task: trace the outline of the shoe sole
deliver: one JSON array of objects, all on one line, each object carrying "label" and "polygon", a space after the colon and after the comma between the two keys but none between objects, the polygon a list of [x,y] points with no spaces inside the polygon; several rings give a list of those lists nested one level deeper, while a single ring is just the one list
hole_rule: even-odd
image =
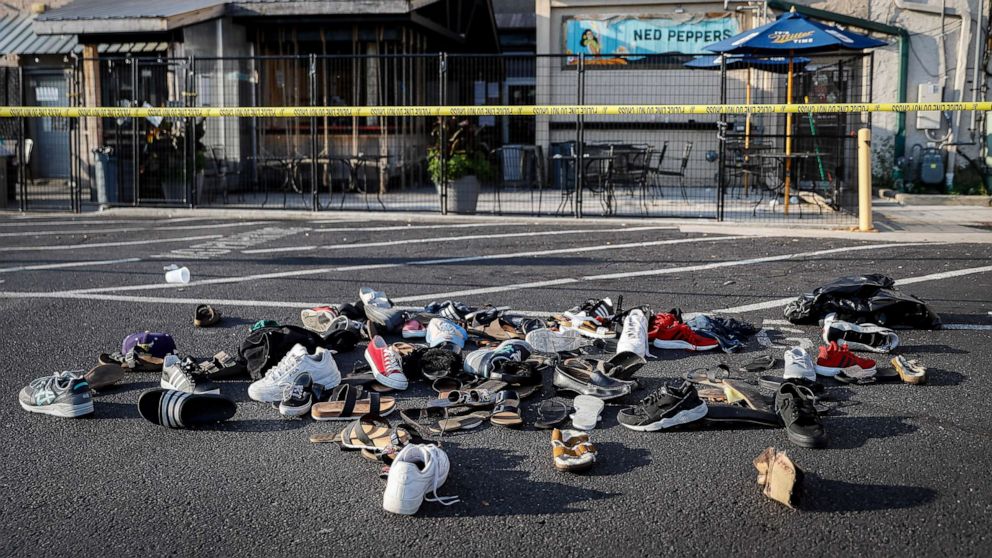
[{"label": "shoe sole", "polygon": [[656,422],[643,425],[630,425],[620,422],[621,425],[632,430],[646,432],[662,430],[679,426],[700,420],[706,416],[708,408],[705,402],[695,408],[682,411],[672,417],[664,418]]},{"label": "shoe sole", "polygon": [[384,498],[383,505],[383,509],[388,512],[400,515],[415,515],[423,503],[424,496],[410,500],[392,499],[387,502]]},{"label": "shoe sole", "polygon": [[408,379],[401,382],[388,378],[379,372],[376,366],[368,353],[365,354],[365,359],[372,370],[373,376],[378,382],[388,387],[399,390],[405,390],[409,385]]},{"label": "shoe sole", "polygon": [[405,332],[407,331],[402,332],[402,337],[406,339],[417,339],[426,337],[426,330],[421,330],[416,332]]},{"label": "shoe sole", "polygon": [[[843,368],[822,366],[820,365],[816,365],[815,368],[818,375],[830,377],[834,377],[846,369]],[[869,372],[875,374],[878,368],[874,367],[868,369],[857,367],[867,374]]]},{"label": "shoe sole", "polygon": [[913,371],[907,368],[900,362],[898,357],[891,359],[891,364],[898,374],[901,380],[905,383],[915,385],[926,383],[926,374]]},{"label": "shoe sole", "polygon": [[[194,393],[179,388],[173,385],[166,380],[162,379],[160,382],[160,388],[187,393]],[[213,395],[220,395],[221,392],[219,387],[213,390],[205,391],[195,392],[196,394]]]},{"label": "shoe sole", "polygon": [[312,403],[303,407],[292,407],[286,406],[282,404],[279,405],[279,411],[282,416],[289,417],[300,417],[310,412],[312,405]]},{"label": "shoe sole", "polygon": [[812,439],[796,435],[787,429],[786,430],[787,438],[794,444],[803,448],[816,449],[825,447],[827,444],[826,438],[818,439]]},{"label": "shoe sole", "polygon": [[671,341],[659,340],[655,339],[652,344],[655,348],[666,349],[683,349],[693,351],[706,351],[715,349],[720,346],[717,344],[710,346],[700,346],[694,345],[685,341]]},{"label": "shoe sole", "polygon": [[33,406],[20,402],[22,408],[29,412],[54,416],[65,418],[75,418],[90,414],[94,412],[94,405],[92,399],[86,403],[77,405],[61,404],[55,404],[43,406]]},{"label": "shoe sole", "polygon": [[[898,342],[889,344],[888,336],[881,332],[875,333],[868,333],[849,330],[842,330],[834,328],[827,328],[824,332],[822,337],[827,344],[833,341],[846,343],[851,350],[859,350],[869,352],[882,353],[886,353],[890,352],[898,346]],[[872,342],[881,339],[886,342],[881,345]]]}]

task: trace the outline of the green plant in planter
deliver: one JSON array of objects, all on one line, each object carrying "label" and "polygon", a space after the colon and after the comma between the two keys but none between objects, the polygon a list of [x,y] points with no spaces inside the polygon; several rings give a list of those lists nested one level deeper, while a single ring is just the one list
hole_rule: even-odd
[{"label": "green plant in planter", "polygon": [[[480,129],[467,119],[460,121],[456,118],[450,118],[446,122],[439,118],[431,134],[435,140],[433,146],[428,149],[428,171],[434,184],[441,184],[443,167],[446,180],[449,184],[453,181],[466,176],[474,175],[483,180],[491,179],[494,171],[489,159],[489,146],[479,138]],[[446,142],[441,141],[446,131],[448,135]]]}]

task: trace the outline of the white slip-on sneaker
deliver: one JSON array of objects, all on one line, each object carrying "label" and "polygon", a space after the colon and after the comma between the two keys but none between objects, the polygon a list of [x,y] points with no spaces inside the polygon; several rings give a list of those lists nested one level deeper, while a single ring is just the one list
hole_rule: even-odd
[{"label": "white slip-on sneaker", "polygon": [[305,373],[310,374],[313,383],[322,385],[324,389],[330,389],[340,384],[341,378],[340,372],[330,352],[323,348],[317,348],[315,354],[310,355],[304,346],[297,344],[277,364],[268,370],[263,378],[249,385],[248,394],[251,399],[263,402],[278,402],[282,400],[283,394],[283,384],[292,384],[299,375]]},{"label": "white slip-on sneaker", "polygon": [[885,353],[890,352],[898,346],[900,341],[898,336],[893,330],[874,324],[857,324],[840,320],[834,312],[824,318],[822,338],[828,344],[833,341],[846,343],[851,350]]},{"label": "white slip-on sneaker", "polygon": [[435,445],[423,444],[411,444],[404,447],[396,456],[390,468],[383,498],[383,509],[392,513],[407,515],[415,514],[424,500],[436,502],[446,506],[459,502],[455,496],[443,497],[438,495],[437,491],[445,482],[450,469],[450,463],[444,451]]},{"label": "white slip-on sneaker", "polygon": [[625,318],[622,332],[618,341],[617,349],[617,353],[630,352],[636,354],[644,359],[648,352],[647,319],[643,312],[639,309],[632,309]]},{"label": "white slip-on sneaker", "polygon": [[816,382],[816,370],[814,361],[807,351],[801,347],[794,347],[784,352],[784,356],[785,366],[784,365],[783,379],[787,380],[796,379],[802,379],[811,382]]}]

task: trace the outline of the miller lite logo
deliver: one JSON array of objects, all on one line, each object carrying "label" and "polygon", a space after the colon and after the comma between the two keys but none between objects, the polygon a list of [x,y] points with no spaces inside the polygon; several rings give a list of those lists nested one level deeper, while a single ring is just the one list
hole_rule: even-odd
[{"label": "miller lite logo", "polygon": [[792,33],[781,31],[777,31],[770,35],[771,42],[775,44],[784,44],[788,43],[801,44],[807,44],[813,42],[812,36],[815,32],[811,31]]}]

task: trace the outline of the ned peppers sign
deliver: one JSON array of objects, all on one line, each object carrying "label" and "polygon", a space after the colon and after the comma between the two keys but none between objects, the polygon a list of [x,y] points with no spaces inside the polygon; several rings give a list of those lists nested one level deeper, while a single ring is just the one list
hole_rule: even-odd
[{"label": "ned peppers sign", "polygon": [[[680,15],[664,16],[615,16],[611,17],[577,16],[563,20],[563,47],[566,54],[577,56],[584,53],[587,64],[623,64],[637,61],[647,55],[670,54],[700,54],[705,52],[704,46],[739,34],[739,23],[729,12],[689,16]],[[575,63],[571,57],[568,62]]]}]

